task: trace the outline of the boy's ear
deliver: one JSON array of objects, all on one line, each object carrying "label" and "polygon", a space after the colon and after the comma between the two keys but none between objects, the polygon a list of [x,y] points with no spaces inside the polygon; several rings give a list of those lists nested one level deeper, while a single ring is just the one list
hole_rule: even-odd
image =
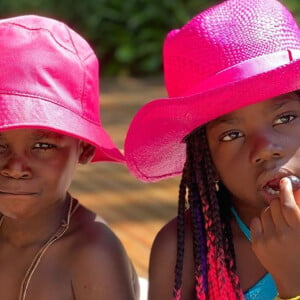
[{"label": "boy's ear", "polygon": [[82,164],[86,164],[90,162],[94,156],[96,148],[92,145],[88,143],[81,141],[80,142],[80,148],[81,152],[78,161],[78,163]]}]

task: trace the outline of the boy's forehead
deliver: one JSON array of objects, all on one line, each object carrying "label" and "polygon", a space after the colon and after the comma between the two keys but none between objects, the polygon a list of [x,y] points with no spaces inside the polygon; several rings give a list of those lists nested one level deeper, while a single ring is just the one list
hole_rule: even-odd
[{"label": "boy's forehead", "polygon": [[41,129],[33,129],[32,133],[30,134],[35,138],[46,138],[44,137],[53,138],[61,138],[66,135],[64,135],[53,131]]},{"label": "boy's forehead", "polygon": [[2,137],[2,138],[11,134],[14,133],[22,134],[29,137],[34,139],[49,138],[61,139],[62,138],[67,135],[56,132],[49,130],[44,129],[24,128],[20,128],[16,129],[13,129],[7,130],[0,132],[0,137]]}]

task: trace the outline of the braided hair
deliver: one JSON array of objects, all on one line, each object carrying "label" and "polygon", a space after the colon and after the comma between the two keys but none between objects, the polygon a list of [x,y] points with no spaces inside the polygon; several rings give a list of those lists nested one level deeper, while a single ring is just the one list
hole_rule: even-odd
[{"label": "braided hair", "polygon": [[221,184],[218,193],[215,187],[215,171],[210,154],[207,140],[205,127],[201,127],[191,133],[185,140],[187,147],[186,159],[179,190],[179,200],[177,222],[177,259],[175,269],[175,279],[173,296],[173,300],[180,300],[181,296],[182,275],[184,250],[185,221],[186,209],[189,208],[191,218],[193,242],[194,268],[195,284],[195,295],[197,300],[212,299],[242,299],[243,295],[236,272],[235,256],[230,223],[231,218],[230,209],[230,198],[228,190]]}]

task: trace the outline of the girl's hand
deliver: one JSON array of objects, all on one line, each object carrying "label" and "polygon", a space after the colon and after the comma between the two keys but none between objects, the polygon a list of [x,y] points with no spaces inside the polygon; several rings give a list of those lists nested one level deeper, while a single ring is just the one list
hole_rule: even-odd
[{"label": "girl's hand", "polygon": [[262,212],[260,218],[254,218],[251,223],[250,227],[252,240],[252,247],[254,252],[262,264],[272,275],[276,283],[280,297],[292,297],[290,296],[300,295],[300,209],[297,204],[294,196],[291,181],[287,178],[283,178],[280,182],[280,199],[273,200],[268,208]]}]

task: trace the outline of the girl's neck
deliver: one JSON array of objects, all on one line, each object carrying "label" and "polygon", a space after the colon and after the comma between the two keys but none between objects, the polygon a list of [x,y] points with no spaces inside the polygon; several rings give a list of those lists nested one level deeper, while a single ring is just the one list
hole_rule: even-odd
[{"label": "girl's neck", "polygon": [[259,216],[261,211],[261,208],[259,209],[253,207],[249,207],[249,205],[244,205],[240,203],[236,203],[236,201],[234,205],[233,205],[237,213],[241,220],[245,223],[247,227],[249,227],[252,219],[255,217]]},{"label": "girl's neck", "polygon": [[68,196],[65,200],[57,202],[50,206],[48,209],[41,212],[28,218],[20,219],[14,219],[7,217],[3,216],[2,223],[0,227],[0,241],[8,243],[15,247],[26,247],[30,246],[39,245],[45,242],[49,237],[52,234],[56,231],[65,217],[68,206],[70,200]]}]

